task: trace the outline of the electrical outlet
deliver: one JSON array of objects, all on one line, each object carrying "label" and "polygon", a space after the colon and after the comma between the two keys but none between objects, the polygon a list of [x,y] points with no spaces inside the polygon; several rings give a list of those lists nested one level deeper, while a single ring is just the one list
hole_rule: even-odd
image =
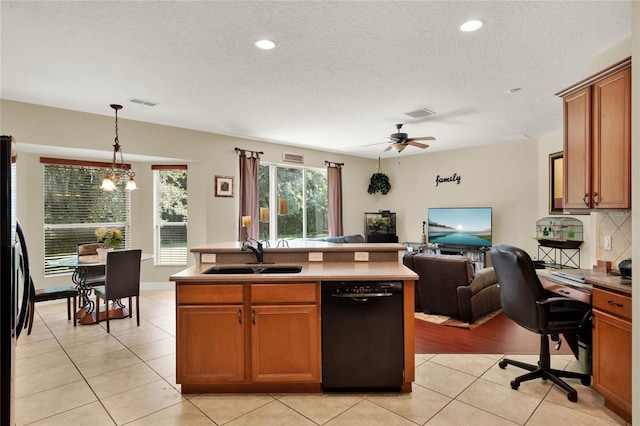
[{"label": "electrical outlet", "polygon": [[611,250],[612,248],[611,243],[612,245],[611,236],[607,235],[606,235],[603,238],[603,250]]},{"label": "electrical outlet", "polygon": [[309,252],[308,255],[308,261],[311,262],[315,261],[322,262],[323,260],[323,252]]},{"label": "electrical outlet", "polygon": [[201,253],[201,263],[216,263],[216,253]]},{"label": "electrical outlet", "polygon": [[354,260],[357,261],[368,261],[369,259],[369,252],[354,252]]}]

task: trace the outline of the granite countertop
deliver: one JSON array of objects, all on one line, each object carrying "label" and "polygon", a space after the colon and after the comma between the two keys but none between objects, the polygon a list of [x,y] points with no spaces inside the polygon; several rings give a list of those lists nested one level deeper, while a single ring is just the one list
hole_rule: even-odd
[{"label": "granite countertop", "polygon": [[[409,280],[413,281],[418,279],[418,275],[400,262],[308,262],[296,263],[303,268],[300,273],[255,274],[203,274],[202,272],[216,265],[212,264],[199,264],[186,269],[171,276],[170,280],[178,283],[183,282],[260,282],[284,282],[289,283],[299,281],[317,281],[342,280],[357,281],[380,280]],[[287,266],[287,263],[277,263],[278,266]],[[247,266],[246,264],[236,266]]]},{"label": "granite countertop", "polygon": [[583,287],[592,288],[594,287],[612,291],[631,296],[632,292],[632,281],[621,277],[621,276],[603,272],[592,269],[563,269],[562,271],[570,274],[579,276],[585,279],[584,284],[568,279],[560,277],[551,273],[554,270],[538,270],[538,274],[550,280],[578,288]]}]

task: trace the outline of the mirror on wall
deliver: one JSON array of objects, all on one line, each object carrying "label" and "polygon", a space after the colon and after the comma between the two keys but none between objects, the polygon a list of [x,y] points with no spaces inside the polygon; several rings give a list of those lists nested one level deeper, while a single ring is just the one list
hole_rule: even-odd
[{"label": "mirror on wall", "polygon": [[549,214],[563,214],[563,151],[549,154]]}]

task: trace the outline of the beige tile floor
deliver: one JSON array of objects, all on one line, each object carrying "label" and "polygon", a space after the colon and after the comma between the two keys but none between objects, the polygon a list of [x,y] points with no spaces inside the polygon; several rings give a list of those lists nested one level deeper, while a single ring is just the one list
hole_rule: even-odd
[{"label": "beige tile floor", "polygon": [[[175,383],[175,326],[174,293],[169,290],[148,290],[141,297],[141,326],[136,328],[135,318],[111,321],[111,334],[106,333],[104,324],[73,327],[66,319],[66,305],[58,303],[37,304],[33,334],[20,336],[16,351],[15,392],[17,425],[57,425],[90,424],[94,426],[111,425],[288,425],[366,426],[385,425],[531,425],[564,424],[588,426],[626,424],[623,420],[604,407],[602,397],[590,388],[575,383],[580,401],[572,404],[558,388],[540,380],[522,384],[517,392],[510,388],[509,381],[523,371],[511,366],[502,371],[497,364],[502,355],[470,355],[416,354],[416,379],[411,394],[216,394],[181,395],[180,386]],[[557,355],[551,360],[555,368],[578,369],[579,365],[569,356]],[[535,362],[536,356],[517,356],[518,359]]]}]

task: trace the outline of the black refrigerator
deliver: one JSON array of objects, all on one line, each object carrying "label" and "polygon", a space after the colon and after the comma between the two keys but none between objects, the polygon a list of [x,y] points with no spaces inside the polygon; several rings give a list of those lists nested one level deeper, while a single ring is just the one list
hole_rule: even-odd
[{"label": "black refrigerator", "polygon": [[16,342],[26,321],[30,291],[28,285],[30,277],[28,259],[24,237],[16,218],[16,144],[11,136],[0,136],[0,425],[14,425],[14,386],[15,352]]}]

